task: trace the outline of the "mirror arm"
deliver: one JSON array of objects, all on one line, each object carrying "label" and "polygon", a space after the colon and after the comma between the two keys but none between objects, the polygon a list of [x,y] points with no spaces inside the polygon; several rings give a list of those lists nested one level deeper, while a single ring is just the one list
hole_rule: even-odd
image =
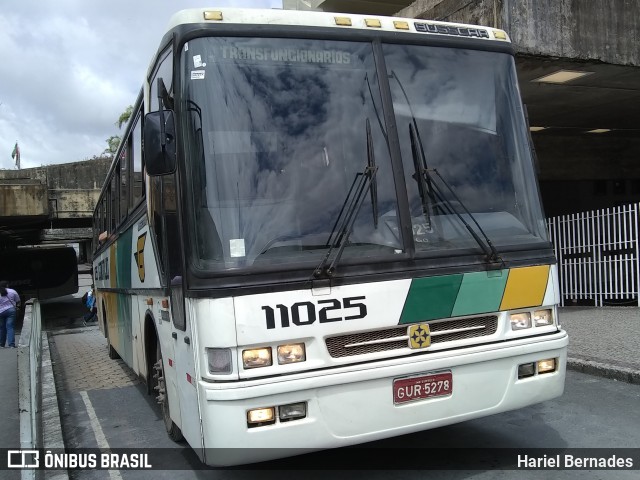
[{"label": "mirror arm", "polygon": [[158,76],[157,83],[157,91],[159,108],[160,122],[160,143],[162,151],[165,152],[166,150],[166,137],[165,122],[163,102],[163,91],[167,91],[162,78]]}]

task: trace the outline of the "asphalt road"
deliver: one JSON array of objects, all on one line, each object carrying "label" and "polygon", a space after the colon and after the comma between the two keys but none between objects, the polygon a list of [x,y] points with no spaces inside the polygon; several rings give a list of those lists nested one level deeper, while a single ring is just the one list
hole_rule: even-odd
[{"label": "asphalt road", "polygon": [[[567,377],[565,394],[556,400],[507,413],[455,425],[368,444],[365,450],[340,449],[255,466],[250,470],[198,470],[199,460],[186,444],[177,445],[166,436],[161,418],[152,398],[146,395],[146,389],[122,362],[108,359],[106,345],[97,328],[60,330],[50,339],[66,446],[70,448],[138,448],[170,449],[172,464],[182,471],[74,470],[70,472],[71,478],[81,480],[159,479],[250,478],[260,477],[281,478],[284,470],[306,468],[304,478],[352,478],[359,473],[350,469],[363,467],[363,458],[374,457],[377,462],[375,471],[366,471],[366,478],[414,479],[423,478],[479,479],[508,478],[544,479],[639,478],[639,471],[495,470],[489,458],[486,468],[472,471],[455,471],[403,470],[394,451],[406,454],[407,450],[420,456],[428,466],[430,457],[439,456],[455,448],[510,448],[516,451],[537,448],[640,448],[640,386],[569,371]],[[318,467],[335,467],[338,459],[345,470],[320,471]]]}]

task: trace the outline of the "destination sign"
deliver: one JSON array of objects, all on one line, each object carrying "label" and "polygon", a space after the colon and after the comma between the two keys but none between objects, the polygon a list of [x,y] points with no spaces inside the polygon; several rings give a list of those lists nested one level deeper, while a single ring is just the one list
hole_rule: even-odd
[{"label": "destination sign", "polygon": [[222,49],[222,58],[226,60],[245,60],[262,61],[285,62],[316,63],[339,64],[351,64],[351,53],[339,50],[304,49],[286,48],[252,47],[234,47],[224,46]]}]

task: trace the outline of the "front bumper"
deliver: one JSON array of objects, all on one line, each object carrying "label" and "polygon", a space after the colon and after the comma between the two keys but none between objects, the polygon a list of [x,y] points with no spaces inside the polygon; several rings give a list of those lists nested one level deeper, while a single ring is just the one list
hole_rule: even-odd
[{"label": "front bumper", "polygon": [[[229,384],[213,384],[201,381],[198,386],[205,451],[199,452],[205,462],[212,465],[229,465],[262,461],[317,450],[363,443],[447,425],[523,407],[560,396],[564,391],[568,337],[564,330],[550,335],[452,351],[394,359],[381,363],[361,365],[282,378],[275,378]],[[426,399],[394,406],[392,385],[395,378],[438,371],[452,371],[453,391],[451,395]],[[303,419],[252,428],[247,427],[246,416],[249,409],[297,403],[307,402],[307,416]],[[518,365],[550,358],[558,358],[557,371],[518,380]]]}]

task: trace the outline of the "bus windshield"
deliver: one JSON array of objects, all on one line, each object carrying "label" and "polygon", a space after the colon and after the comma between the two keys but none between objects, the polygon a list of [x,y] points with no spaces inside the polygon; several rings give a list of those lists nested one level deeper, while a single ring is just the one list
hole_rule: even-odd
[{"label": "bus windshield", "polygon": [[[476,220],[495,246],[504,251],[519,245],[547,242],[544,219],[535,182],[526,130],[520,105],[514,61],[509,54],[458,49],[400,45],[383,45],[400,141],[405,177],[409,198],[415,246],[418,252],[441,254],[441,250],[476,245],[456,212],[467,218],[469,224]],[[410,123],[415,126],[427,169],[430,173],[423,184],[425,192],[421,195],[410,138]]]},{"label": "bus windshield", "polygon": [[[367,122],[371,125],[370,137],[377,167],[374,196],[368,194],[357,214],[341,263],[372,263],[404,253],[404,246],[413,241],[417,255],[444,256],[455,250],[477,253],[481,250],[460,219],[472,215],[497,247],[503,250],[528,244],[546,244],[544,222],[537,195],[527,177],[533,176],[512,59],[506,54],[420,46],[384,45],[387,79],[378,79],[372,43],[301,39],[205,37],[188,41],[181,56],[181,117],[190,207],[186,216],[195,234],[190,238],[197,268],[214,271],[247,268],[280,268],[308,263],[310,274],[329,249],[331,234],[346,205],[351,185],[367,165]],[[394,182],[389,139],[381,98],[381,88],[390,88],[401,149],[404,181]],[[431,181],[426,182],[427,192],[419,193],[420,172],[415,169],[408,124],[415,124],[428,169],[435,169],[451,188],[433,195]],[[412,239],[402,239],[397,198],[408,194],[413,233]]]}]

